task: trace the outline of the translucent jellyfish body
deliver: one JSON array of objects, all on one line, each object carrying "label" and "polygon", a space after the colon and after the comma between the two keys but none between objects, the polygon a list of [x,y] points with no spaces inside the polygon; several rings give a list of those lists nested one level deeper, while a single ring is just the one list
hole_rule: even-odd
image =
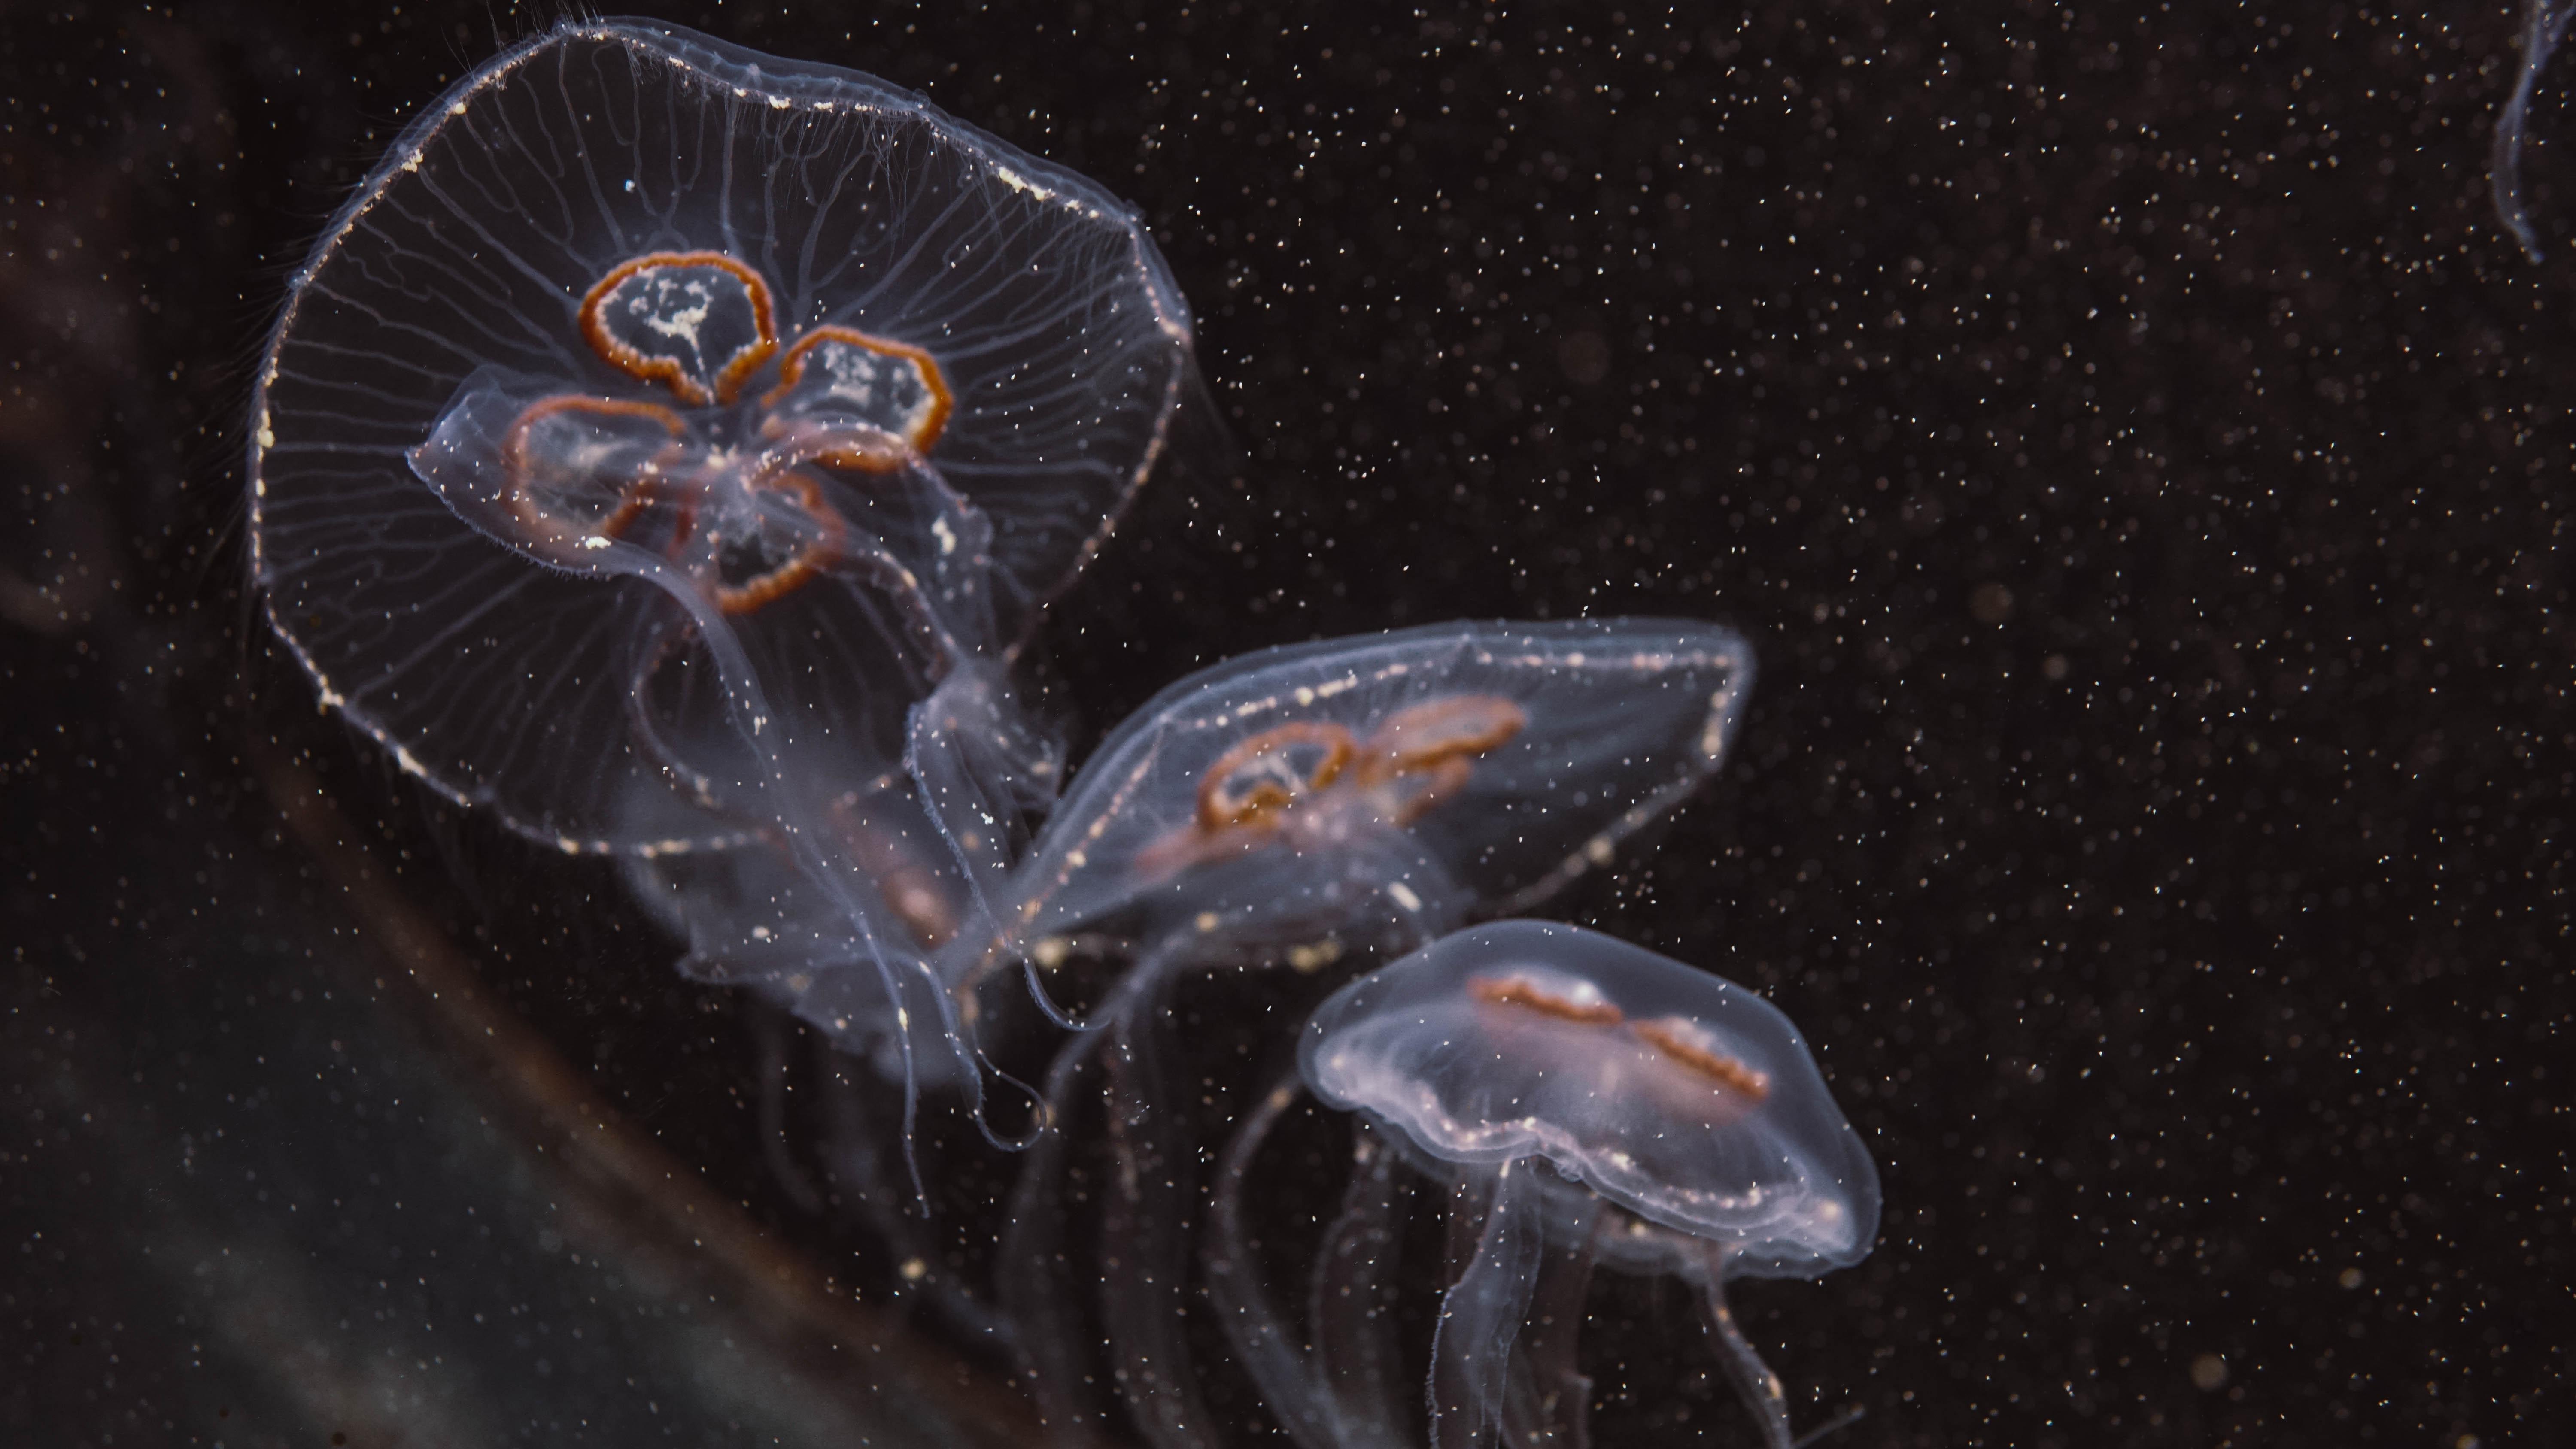
[{"label": "translucent jellyfish body", "polygon": [[[1549,1438],[1585,1443],[1588,1387],[1577,1368],[1573,1333],[1592,1266],[1680,1275],[1698,1291],[1707,1322],[1774,1449],[1791,1444],[1782,1392],[1726,1314],[1721,1284],[1733,1276],[1814,1276],[1865,1257],[1875,1237],[1880,1201],[1875,1166],[1832,1100],[1796,1027],[1761,998],[1688,966],[1591,931],[1535,921],[1502,921],[1455,933],[1340,990],[1312,1014],[1300,1043],[1299,1075],[1322,1101],[1365,1118],[1354,1189],[1318,1260],[1311,1355],[1290,1348],[1285,1326],[1248,1269],[1239,1202],[1250,1158],[1288,1095],[1283,1091],[1250,1119],[1227,1155],[1211,1281],[1227,1309],[1226,1325],[1290,1431],[1306,1444],[1401,1442],[1404,1413],[1387,1391],[1383,1263],[1353,1266],[1363,1246],[1391,1243],[1396,1194],[1381,1137],[1450,1191],[1453,1240],[1475,1244],[1442,1302],[1429,1387],[1434,1443],[1444,1446]],[[1533,1300],[1554,1301],[1543,1332],[1526,1332]]]},{"label": "translucent jellyfish body", "polygon": [[1417,944],[1472,911],[1522,910],[1613,857],[1620,838],[1668,810],[1716,769],[1753,682],[1753,656],[1740,637],[1717,625],[1686,621],[1623,618],[1538,624],[1453,623],[1262,651],[1202,671],[1165,690],[1105,739],[1019,870],[999,952],[1025,954],[1078,927],[1110,921],[1141,935],[1184,924],[1196,933],[1297,939],[1381,912]]},{"label": "translucent jellyfish body", "polygon": [[845,794],[903,760],[908,710],[962,658],[1002,653],[1080,563],[1161,453],[1193,377],[1188,313],[1135,214],[1097,188],[865,75],[758,55],[658,22],[562,24],[476,69],[405,132],[298,273],[260,376],[250,447],[253,563],[273,621],[333,704],[439,789],[566,848],[635,851],[731,840],[783,813],[766,797],[777,772]]},{"label": "translucent jellyfish body", "polygon": [[[1287,954],[1310,969],[1363,949],[1404,951],[1468,916],[1536,900],[1612,857],[1618,840],[1675,804],[1717,767],[1751,683],[1751,655],[1737,635],[1713,625],[1662,619],[1543,624],[1450,624],[1262,652],[1187,678],[1150,702],[1102,744],[1018,871],[1000,938],[961,959],[960,990],[973,993],[980,973],[1021,957],[1043,970],[1078,928],[1136,942],[1132,963],[1050,1068],[1044,1091],[1053,1121],[1067,1121],[1094,1066],[1104,1061],[1115,1184],[1103,1201],[1102,1254],[1127,1266],[1100,1283],[1101,1310],[1132,1416],[1156,1443],[1187,1444],[1206,1420],[1182,1343],[1198,1152],[1178,1126],[1170,1034],[1158,1025],[1164,993],[1176,975],[1237,955]],[[1059,1248],[1064,1138],[1042,1140],[1023,1165],[1004,1256],[1015,1268],[1007,1284],[1041,1400],[1059,1422],[1081,1416],[1084,1352]]]}]

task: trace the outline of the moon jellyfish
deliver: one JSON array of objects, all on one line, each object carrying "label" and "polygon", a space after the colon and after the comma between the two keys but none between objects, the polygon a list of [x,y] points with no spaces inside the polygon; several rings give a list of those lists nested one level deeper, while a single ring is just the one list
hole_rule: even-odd
[{"label": "moon jellyfish", "polygon": [[2491,187],[2499,217],[2531,260],[2540,260],[2541,249],[2535,228],[2531,224],[2523,192],[2522,153],[2527,137],[2530,110],[2540,75],[2565,38],[2571,20],[2576,20],[2576,0],[2526,0],[2522,59],[2514,90],[2497,116],[2490,160]]},{"label": "moon jellyfish", "polygon": [[[261,370],[251,418],[252,563],[272,623],[333,707],[439,792],[559,848],[657,859],[692,850],[763,850],[790,878],[811,966],[886,973],[835,996],[875,997],[910,1056],[907,1000],[942,1013],[934,1034],[964,1058],[939,993],[906,984],[930,935],[905,898],[925,872],[968,921],[1056,784],[1009,699],[1007,668],[1045,601],[1080,567],[1161,455],[1195,383],[1188,312],[1136,214],[1087,181],[945,116],[919,97],[847,70],[770,58],[658,22],[565,22],[468,74],[406,130],[299,269]],[[777,957],[722,868],[662,885],[698,949]],[[850,1014],[799,1001],[829,1031]]]},{"label": "moon jellyfish", "polygon": [[1168,687],[1104,739],[1021,868],[1005,934],[983,959],[1037,960],[1047,941],[1086,925],[1295,938],[1379,908],[1418,942],[1467,909],[1524,910],[1614,857],[1618,840],[1669,810],[1716,769],[1754,680],[1751,650],[1729,629],[1685,620],[1620,619],[1533,624],[1454,623],[1271,649],[1227,661]]},{"label": "moon jellyfish", "polygon": [[1578,927],[1519,920],[1462,930],[1341,989],[1312,1014],[1299,1044],[1300,1077],[1329,1106],[1361,1114],[1353,1185],[1314,1270],[1309,1352],[1291,1348],[1286,1324],[1250,1272],[1241,1198],[1252,1158],[1294,1089],[1283,1086],[1248,1119],[1224,1156],[1211,1277],[1230,1336],[1294,1439],[1306,1446],[1406,1443],[1386,1313],[1399,1155],[1448,1190],[1454,1273],[1436,1324],[1428,1397],[1432,1444],[1442,1449],[1494,1441],[1588,1443],[1589,1382],[1577,1368],[1575,1335],[1593,1267],[1677,1276],[1689,1284],[1771,1449],[1792,1445],[1782,1388],[1731,1320],[1722,1285],[1733,1276],[1815,1276],[1864,1258],[1875,1240],[1880,1195],[1873,1162],[1834,1104],[1799,1033],[1783,1014],[1750,992],[1657,954]]},{"label": "moon jellyfish", "polygon": [[959,989],[972,994],[979,973],[1025,958],[1038,1000],[1049,997],[1037,975],[1080,927],[1138,942],[1131,963],[1052,1062],[1044,1094],[1056,1130],[1033,1147],[1013,1199],[1006,1286],[1040,1395],[1059,1423],[1081,1418],[1084,1373],[1059,1251],[1067,1122],[1097,1057],[1106,1056],[1109,1145],[1119,1164],[1100,1226],[1103,1258],[1122,1265],[1101,1281],[1102,1309],[1132,1415],[1157,1443],[1186,1444],[1206,1421],[1182,1345],[1196,1151],[1185,1139],[1170,1080],[1173,1044],[1159,1024],[1165,990],[1180,972],[1284,951],[1309,970],[1356,950],[1406,951],[1473,914],[1521,908],[1613,857],[1617,840],[1668,810],[1717,767],[1752,680],[1751,653],[1737,636],[1717,626],[1660,619],[1541,624],[1450,624],[1267,651],[1215,666],[1164,691],[1105,740],[1017,873],[1022,884],[1004,937],[974,956]]}]

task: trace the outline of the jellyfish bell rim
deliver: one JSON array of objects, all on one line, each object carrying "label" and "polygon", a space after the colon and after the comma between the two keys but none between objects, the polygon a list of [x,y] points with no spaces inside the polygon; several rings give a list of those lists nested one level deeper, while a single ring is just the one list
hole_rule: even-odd
[{"label": "jellyfish bell rim", "polygon": [[[1558,922],[1506,918],[1459,930],[1342,987],[1313,1010],[1298,1040],[1299,1075],[1320,1100],[1339,1110],[1358,1112],[1387,1130],[1414,1163],[1435,1176],[1534,1157],[1635,1217],[1669,1231],[1726,1248],[1728,1276],[1815,1276],[1862,1261],[1874,1246],[1882,1206],[1876,1164],[1832,1097],[1802,1034],[1779,1008],[1741,986],[1615,937]],[[1429,1027],[1428,1007],[1455,1005],[1439,998],[1417,1002],[1472,952],[1487,964],[1466,967],[1455,985],[1531,962],[1533,944],[1572,941],[1706,993],[1780,1034],[1766,1062],[1766,1101],[1784,1098],[1831,1112],[1832,1130],[1799,1145],[1797,1171],[1785,1194],[1773,1187],[1748,1211],[1725,1194],[1675,1186],[1646,1175],[1629,1155],[1533,1116],[1507,1122],[1462,1123],[1450,1113],[1437,1088],[1376,1061],[1356,1064],[1334,1057],[1329,1046],[1346,1033],[1421,1007],[1414,1024]],[[1588,1027],[1612,1033],[1671,1013],[1635,1007],[1614,984],[1603,989],[1623,1019]],[[1441,1050],[1462,1057],[1465,1049],[1444,1038]]]},{"label": "jellyfish bell rim", "polygon": [[1563,1250],[1587,1249],[1594,1266],[1630,1277],[1671,1276],[1694,1282],[1716,1276],[1727,1278],[1817,1278],[1860,1260],[1828,1260],[1810,1255],[1766,1257],[1720,1248],[1712,1255],[1712,1241],[1633,1212],[1580,1179],[1567,1176],[1550,1160],[1548,1171],[1538,1174],[1546,1240]]}]

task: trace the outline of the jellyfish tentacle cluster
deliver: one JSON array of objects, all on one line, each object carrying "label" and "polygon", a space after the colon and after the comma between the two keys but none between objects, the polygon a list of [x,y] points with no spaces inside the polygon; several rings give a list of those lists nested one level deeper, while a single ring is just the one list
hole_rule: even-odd
[{"label": "jellyfish tentacle cluster", "polygon": [[[1188,311],[1136,213],[1098,188],[866,75],[759,55],[655,21],[566,21],[480,66],[404,133],[296,273],[251,401],[251,565],[275,632],[340,716],[448,798],[560,850],[617,857],[635,905],[682,942],[681,973],[757,993],[763,1090],[777,1093],[790,1014],[829,1056],[825,1161],[865,1202],[875,1235],[961,1332],[1015,1352],[1027,1387],[1070,1443],[1117,1424],[1163,1449],[1212,1449],[1248,1431],[1212,1410],[1210,1354],[1231,1356],[1271,1422],[1302,1447],[1588,1443],[1592,1396],[1579,1326],[1597,1271],[1665,1276],[1686,1284],[1766,1443],[1790,1444],[1784,1394],[1725,1306],[1729,1280],[1826,1272],[1869,1251],[1879,1210],[1875,1171],[1786,1017],[1739,987],[1595,933],[1524,919],[1705,785],[1728,753],[1755,673],[1749,646],[1721,625],[1665,619],[1447,623],[1253,652],[1177,681],[1110,733],[1068,784],[1063,747],[1014,687],[1034,626],[1203,406]],[[1012,1179],[985,1278],[938,1262],[898,1200],[928,1206],[914,1121],[929,1093],[985,1129],[964,1147]],[[1252,1222],[1280,1124],[1311,1100],[1347,1133],[1349,1172],[1299,1283],[1269,1262]],[[1406,1365],[1404,1225],[1438,1200],[1452,1247],[1425,1358]],[[1242,1047],[1221,1082],[1175,1003],[1261,999],[1273,1059]],[[1026,1061],[1033,1120],[1009,1131],[984,1110],[1003,1053]],[[820,1211],[771,1097],[760,1130],[793,1200]]]}]

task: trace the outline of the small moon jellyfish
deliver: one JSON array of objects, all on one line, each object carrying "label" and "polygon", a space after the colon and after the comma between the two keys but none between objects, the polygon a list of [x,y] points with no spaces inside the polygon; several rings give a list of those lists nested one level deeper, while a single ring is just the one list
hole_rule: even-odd
[{"label": "small moon jellyfish", "polygon": [[1717,625],[1660,618],[1532,623],[1449,623],[1266,650],[1229,660],[1170,685],[1105,738],[1019,869],[1003,937],[983,953],[982,964],[1028,958],[1044,940],[1106,921],[1152,937],[1156,923],[1200,936],[1251,932],[1289,940],[1339,926],[1364,907],[1384,910],[1414,944],[1447,928],[1468,905],[1498,913],[1525,909],[1614,858],[1619,840],[1668,811],[1715,771],[1754,681],[1753,654],[1738,634]]},{"label": "small moon jellyfish", "polygon": [[[954,954],[970,1012],[979,976],[1024,959],[1036,999],[1049,1002],[1039,971],[1080,927],[1138,942],[1131,963],[1087,1019],[1056,1055],[1043,1087],[1050,1121],[1066,1122],[1096,1057],[1106,1057],[1110,1147],[1120,1166],[1103,1206],[1102,1255],[1124,1265],[1099,1285],[1119,1382],[1135,1418],[1157,1442],[1183,1443],[1207,1421],[1182,1346],[1196,1151],[1181,1135],[1161,1001],[1175,976],[1238,956],[1280,953],[1316,970],[1353,948],[1403,952],[1476,914],[1523,908],[1613,858],[1618,840],[1668,811],[1717,768],[1752,683],[1752,655],[1738,635],[1712,624],[1650,619],[1523,624],[1445,624],[1266,651],[1226,662],[1171,686],[1114,731],[1083,770],[1021,867],[1002,938]],[[1079,1419],[1085,1375],[1058,1247],[1066,1138],[1060,1129],[1037,1141],[1022,1167],[1003,1257],[1033,1381],[1052,1418]]]},{"label": "small moon jellyfish", "polygon": [[1689,1284],[1770,1449],[1793,1444],[1782,1388],[1730,1318],[1722,1285],[1738,1276],[1813,1276],[1860,1261],[1874,1244],[1881,1199],[1873,1161],[1834,1103],[1799,1033],[1782,1013],[1752,993],[1663,956],[1579,927],[1513,919],[1456,932],[1337,991],[1311,1015],[1299,1045],[1299,1077],[1328,1106],[1361,1114],[1353,1184],[1318,1258],[1310,1301],[1312,1350],[1300,1351],[1252,1270],[1241,1205],[1251,1160],[1294,1089],[1284,1085],[1245,1120],[1221,1165],[1209,1280],[1230,1337],[1291,1436],[1304,1446],[1405,1443],[1385,1307],[1399,1195],[1391,1164],[1400,1156],[1448,1189],[1454,1272],[1435,1329],[1428,1409],[1436,1449],[1494,1442],[1588,1442],[1589,1383],[1577,1368],[1575,1334],[1592,1268],[1675,1275]]},{"label": "small moon jellyfish", "polygon": [[[271,621],[331,706],[439,792],[560,849],[654,858],[715,848],[775,851],[813,902],[802,923],[850,938],[840,968],[914,961],[921,923],[855,836],[963,891],[959,930],[1008,862],[1021,806],[1053,797],[1047,749],[1022,749],[1006,671],[1041,608],[1088,557],[1161,456],[1197,387],[1189,313],[1136,213],[1095,186],[866,75],[756,54],[658,21],[563,22],[474,69],[405,131],[298,270],[260,371],[250,419],[251,560]],[[720,882],[668,893],[695,935],[735,919]],[[878,999],[945,1004],[887,976]]]}]

